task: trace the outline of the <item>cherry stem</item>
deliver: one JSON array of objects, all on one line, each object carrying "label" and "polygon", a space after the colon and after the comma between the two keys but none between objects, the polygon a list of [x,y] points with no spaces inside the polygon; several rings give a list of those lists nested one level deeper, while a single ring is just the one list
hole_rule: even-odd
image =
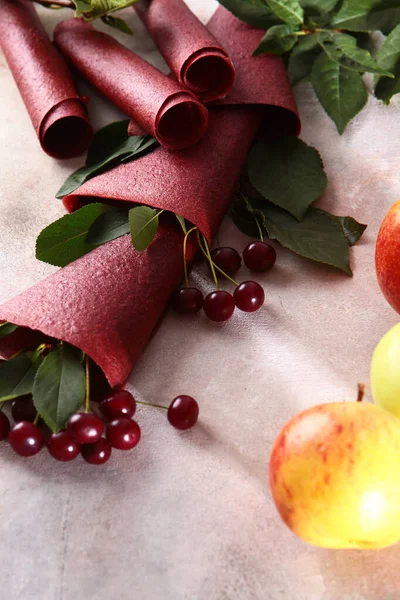
[{"label": "cherry stem", "polygon": [[366,385],[364,384],[359,383],[358,385],[358,389],[357,402],[362,402],[365,394],[366,389]]},{"label": "cherry stem", "polygon": [[74,3],[68,0],[63,1],[61,0],[31,0],[47,8],[58,8],[56,9],[67,8],[74,9],[74,11],[76,7],[75,7]]},{"label": "cherry stem", "polygon": [[143,405],[149,406],[157,408],[162,408],[160,409],[168,410],[168,408],[167,406],[159,405],[159,404],[142,401],[140,401],[136,400],[137,403]]},{"label": "cherry stem", "polygon": [[264,237],[259,221],[255,215],[253,215],[258,229],[261,241],[265,240],[264,239]]},{"label": "cherry stem", "polygon": [[39,345],[36,349],[36,352],[38,352],[40,356],[43,353],[47,346],[44,342],[43,344]]},{"label": "cherry stem", "polygon": [[23,349],[22,349],[18,351],[7,360],[11,360],[15,358],[24,352],[26,351]]},{"label": "cherry stem", "polygon": [[38,411],[36,415],[36,416],[33,422],[33,425],[37,425],[39,421],[40,417],[40,415]]},{"label": "cherry stem", "polygon": [[[212,260],[211,255],[207,254],[204,250],[202,246],[199,241],[200,248],[202,252],[207,259],[210,263],[211,268],[215,269],[219,272],[226,278],[231,281],[234,285],[239,286],[238,282],[232,278],[226,273]],[[215,278],[214,276],[214,280],[215,282]],[[218,286],[217,284],[217,288],[218,290]]]},{"label": "cherry stem", "polygon": [[[261,241],[265,240],[264,239],[264,235],[258,219],[252,210],[251,213],[256,223],[259,233]],[[239,190],[240,193],[242,198],[249,207],[249,201],[247,197]]]},{"label": "cherry stem", "polygon": [[187,263],[186,258],[187,244],[188,238],[191,233],[197,229],[196,227],[192,227],[185,235],[183,245],[183,251],[184,269],[184,273],[185,283],[186,287],[189,287],[188,280]]},{"label": "cherry stem", "polygon": [[[35,352],[37,352],[41,355],[46,348],[48,344],[42,343],[36,348]],[[26,349],[22,349],[18,351],[7,360],[11,360],[15,358],[26,351]]]},{"label": "cherry stem", "polygon": [[1,404],[0,402],[0,412],[2,412],[4,407],[4,403],[5,404],[3,401]]},{"label": "cherry stem", "polygon": [[85,405],[84,410],[86,414],[90,412],[90,392],[89,371],[89,358],[87,354],[85,356],[85,373],[86,377],[85,388]]},{"label": "cherry stem", "polygon": [[[199,245],[200,248],[203,253],[209,262],[212,273],[213,279],[216,286],[216,289],[219,290],[219,285],[218,278],[217,278],[214,266],[214,262],[212,259],[208,243],[204,235],[202,235],[202,240],[200,237],[199,231],[197,231],[197,237]],[[202,244],[204,243],[205,251]]]},{"label": "cherry stem", "polygon": [[230,281],[236,286],[239,286],[239,282],[238,282],[225,273],[216,263],[212,263],[214,264],[214,268],[218,271],[226,278]]}]

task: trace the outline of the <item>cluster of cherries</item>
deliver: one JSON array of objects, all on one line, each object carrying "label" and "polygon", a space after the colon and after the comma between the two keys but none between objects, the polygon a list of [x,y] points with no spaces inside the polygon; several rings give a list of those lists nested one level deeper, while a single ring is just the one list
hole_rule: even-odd
[{"label": "cluster of cherries", "polygon": [[[218,290],[209,293],[204,299],[202,292],[197,288],[188,286],[186,276],[186,287],[176,290],[172,298],[172,306],[177,313],[184,314],[193,314],[198,312],[203,308],[204,312],[209,319],[216,322],[226,321],[231,318],[236,307],[245,312],[253,312],[258,310],[264,303],[265,296],[263,288],[255,281],[246,281],[240,284],[232,279],[241,266],[242,260],[240,254],[233,247],[219,247],[207,253],[202,250],[206,255]],[[276,260],[276,252],[272,245],[259,240],[248,244],[243,252],[243,259],[246,266],[253,272],[263,272],[272,268]],[[218,289],[218,284],[216,276],[216,270],[236,285],[233,295],[226,291]]]},{"label": "cluster of cherries", "polygon": [[[11,412],[15,424],[11,427],[8,417],[0,409],[0,441],[7,439],[15,452],[21,456],[28,457],[38,454],[46,443],[49,452],[57,461],[73,461],[80,453],[86,462],[96,465],[105,464],[109,459],[113,449],[130,450],[136,447],[140,440],[141,431],[137,422],[133,420],[138,403],[129,391],[122,390],[104,393],[104,374],[103,380],[96,388],[103,390],[90,399],[99,403],[97,414],[89,412],[89,402],[86,402],[85,412],[78,412],[70,417],[64,429],[56,433],[49,432],[46,441],[42,423],[34,405],[31,395],[19,397],[12,402]],[[176,291],[172,300],[172,305],[177,312],[183,314],[194,314],[203,309],[208,318],[216,322],[228,321],[233,314],[236,307],[245,312],[254,312],[263,305],[265,297],[263,288],[256,281],[246,281],[240,284],[232,278],[241,267],[242,259],[236,249],[229,247],[219,247],[211,251],[204,239],[205,250],[198,235],[200,249],[207,257],[217,289],[204,298],[200,290],[194,287],[189,287],[187,278],[186,247],[187,234],[185,239],[184,256],[186,286]],[[199,414],[199,406],[191,396],[181,395],[174,399],[169,407],[143,402],[139,403],[166,409],[168,420],[172,426],[180,430],[188,430],[196,424]],[[243,259],[246,266],[253,272],[263,272],[273,267],[276,260],[276,251],[272,246],[262,241],[253,241],[243,250]],[[233,295],[219,288],[216,272],[220,273],[237,285]]]},{"label": "cluster of cherries", "polygon": [[[65,462],[72,461],[81,453],[86,462],[96,465],[105,464],[109,459],[113,449],[130,450],[136,447],[140,440],[141,431],[137,422],[132,419],[136,411],[137,403],[131,393],[126,390],[120,390],[109,395],[99,403],[99,415],[88,412],[78,412],[70,417],[64,429],[57,433],[49,433],[46,443],[50,455],[57,460]],[[39,422],[39,416],[33,403],[32,395],[16,398],[12,404],[11,411],[15,424],[11,427],[10,422],[4,412],[0,412],[0,441],[8,439],[9,444],[18,455],[28,458],[39,453],[45,444],[45,436]],[[154,404],[150,406],[166,409],[170,424],[180,430],[188,430],[196,424],[199,414],[199,406],[191,396],[182,395],[174,399],[169,407]]]}]

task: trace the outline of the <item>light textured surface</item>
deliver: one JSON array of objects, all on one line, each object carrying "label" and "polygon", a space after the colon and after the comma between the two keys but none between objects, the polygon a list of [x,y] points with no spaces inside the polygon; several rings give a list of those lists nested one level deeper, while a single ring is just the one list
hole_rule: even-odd
[{"label": "light textured surface", "polygon": [[[138,418],[144,435],[141,443],[132,454],[115,454],[106,468],[90,467],[79,460],[69,466],[57,463],[45,454],[26,461],[16,458],[5,445],[0,448],[0,507],[1,513],[0,596],[8,600],[130,600],[135,597],[141,600],[399,600],[398,566],[400,546],[378,552],[332,552],[309,547],[297,540],[280,521],[270,499],[267,481],[268,454],[277,431],[295,412],[314,403],[355,397],[357,381],[368,382],[369,362],[375,344],[398,319],[379,292],[374,273],[373,256],[377,229],[388,207],[400,197],[400,103],[387,108],[371,98],[367,107],[340,139],[307,86],[297,89],[303,128],[303,138],[322,152],[330,184],[321,204],[339,214],[350,214],[370,225],[363,241],[353,251],[353,280],[280,249],[276,270],[258,279],[266,286],[267,306],[257,315],[236,314],[230,323],[219,327],[200,316],[186,320],[169,313],[130,379],[129,387],[141,399],[166,403],[180,392],[194,395],[201,405],[201,423],[192,431],[181,435],[167,425],[164,411],[139,409]],[[52,197],[69,172],[80,165],[79,159],[58,163],[42,153],[20,97],[1,56],[0,63],[1,112],[0,117],[0,299],[1,303],[55,270],[34,260],[34,239],[42,227],[63,214],[62,204]],[[150,40],[139,32],[143,30],[128,10],[129,20],[139,31],[135,38],[119,36],[155,63],[161,64]],[[90,101],[91,116],[96,127],[119,114],[100,99]],[[248,240],[226,221],[219,240],[241,249]],[[201,266],[192,277],[205,290],[212,289],[206,270]],[[191,0],[205,20],[217,3]],[[42,12],[50,29],[67,14]],[[249,278],[245,268],[239,278]]]}]

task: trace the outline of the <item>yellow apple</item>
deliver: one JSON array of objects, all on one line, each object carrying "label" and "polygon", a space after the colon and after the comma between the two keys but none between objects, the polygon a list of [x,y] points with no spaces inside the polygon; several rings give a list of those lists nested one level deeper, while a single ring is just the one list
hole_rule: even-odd
[{"label": "yellow apple", "polygon": [[369,549],[382,548],[393,544],[400,540],[400,420],[388,412],[374,405],[360,402],[338,402],[315,406],[300,413],[285,425],[275,441],[270,458],[270,485],[274,501],[283,520],[294,533],[305,541],[320,547],[340,549],[348,548]]},{"label": "yellow apple", "polygon": [[400,417],[400,325],[399,323],[383,336],[376,348],[373,355],[370,374],[372,395],[376,404]]}]

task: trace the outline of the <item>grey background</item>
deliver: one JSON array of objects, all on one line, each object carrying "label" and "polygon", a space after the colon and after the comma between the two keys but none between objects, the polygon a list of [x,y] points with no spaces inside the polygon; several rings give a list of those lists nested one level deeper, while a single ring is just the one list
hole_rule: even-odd
[{"label": "grey background", "polygon": [[[318,104],[307,84],[296,90],[303,124],[302,138],[320,149],[330,182],[321,204],[339,214],[350,214],[370,225],[366,236],[353,252],[353,280],[280,249],[276,270],[259,278],[266,291],[266,307],[255,315],[236,314],[225,326],[215,326],[201,315],[184,320],[169,312],[130,379],[128,388],[142,400],[167,403],[180,392],[194,395],[201,405],[201,421],[195,429],[181,435],[167,424],[164,411],[140,408],[137,415],[144,435],[138,448],[129,454],[117,453],[103,469],[89,466],[79,459],[72,464],[58,464],[44,452],[29,461],[15,456],[4,443],[0,449],[0,597],[6,600],[132,600],[251,600],[399,600],[400,592],[398,578],[399,546],[378,552],[328,551],[306,546],[289,532],[277,516],[268,489],[268,454],[279,428],[298,410],[319,402],[355,398],[357,381],[368,381],[370,356],[378,340],[398,319],[382,298],[375,279],[373,258],[376,233],[387,208],[400,197],[399,161],[400,117],[398,101],[388,108],[373,99],[341,138]],[[51,273],[54,268],[34,260],[34,240],[43,227],[63,214],[63,207],[53,196],[68,174],[82,163],[81,159],[58,162],[42,154],[4,58],[0,54],[0,301],[6,300]],[[129,9],[125,17],[136,30],[133,39],[120,33],[119,38],[155,63],[163,65],[151,43]],[[84,85],[81,92],[90,94],[89,110],[96,127],[121,116]],[[226,221],[221,229],[220,242],[242,249],[249,240]],[[214,0],[193,0],[188,2],[205,22],[217,4]],[[40,10],[48,30],[71,13]],[[204,291],[212,289],[205,267],[199,266],[192,278]],[[239,278],[251,277],[244,267]]]}]

